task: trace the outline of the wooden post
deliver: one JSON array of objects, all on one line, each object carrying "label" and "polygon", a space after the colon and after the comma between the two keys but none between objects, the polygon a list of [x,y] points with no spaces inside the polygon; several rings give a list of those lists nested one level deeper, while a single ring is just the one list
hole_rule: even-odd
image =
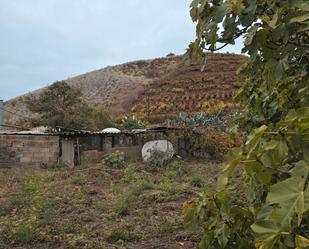
[{"label": "wooden post", "polygon": [[112,136],[112,148],[116,147],[115,146],[115,138],[113,134]]},{"label": "wooden post", "polygon": [[104,135],[100,135],[100,151],[102,152],[104,149]]}]

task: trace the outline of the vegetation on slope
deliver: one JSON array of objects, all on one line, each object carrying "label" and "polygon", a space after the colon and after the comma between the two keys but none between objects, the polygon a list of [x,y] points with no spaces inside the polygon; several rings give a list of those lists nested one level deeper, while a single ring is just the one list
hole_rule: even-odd
[{"label": "vegetation on slope", "polygon": [[[112,114],[120,115],[124,114],[129,115],[135,114],[138,118],[150,118],[150,121],[156,121],[157,117],[162,120],[166,116],[174,116],[180,111],[185,111],[189,113],[202,112],[208,112],[214,110],[219,105],[220,109],[231,108],[235,108],[232,99],[232,95],[239,87],[239,82],[235,72],[240,65],[247,59],[243,56],[230,54],[212,54],[203,74],[200,72],[200,68],[198,64],[194,63],[188,65],[184,64],[182,56],[172,56],[151,60],[131,62],[125,64],[98,70],[65,80],[70,86],[79,89],[82,93],[82,98],[88,103],[107,110],[110,110]],[[47,88],[44,88],[6,102],[5,108],[17,113],[17,115],[7,112],[5,114],[5,122],[9,124],[16,124],[19,120],[23,122],[29,117],[36,117],[27,107],[24,100],[29,97],[36,98],[44,92]]]},{"label": "vegetation on slope", "polygon": [[239,106],[235,105],[232,97],[236,91],[240,86],[240,81],[236,73],[237,69],[248,59],[243,56],[231,54],[209,54],[206,66],[202,73],[200,63],[193,63],[185,64],[179,56],[177,68],[164,75],[148,84],[144,91],[133,104],[131,111],[136,115],[149,118],[151,120],[159,120],[168,117],[175,116],[181,112],[186,112],[190,114],[199,113],[212,113],[225,110],[237,110]]},{"label": "vegetation on slope", "polygon": [[76,129],[84,129],[101,130],[105,128],[113,126],[113,123],[107,111],[102,109],[96,108],[89,104],[81,98],[82,94],[80,90],[69,86],[64,80],[60,82],[56,82],[47,88],[38,98],[32,97],[28,97],[25,102],[29,110],[39,116],[36,118],[29,119],[30,123],[28,125],[32,126],[61,127]]}]

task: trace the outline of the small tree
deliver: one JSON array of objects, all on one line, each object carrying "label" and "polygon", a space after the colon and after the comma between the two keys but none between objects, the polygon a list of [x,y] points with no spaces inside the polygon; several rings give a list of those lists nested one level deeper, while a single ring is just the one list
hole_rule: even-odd
[{"label": "small tree", "polygon": [[125,129],[129,130],[134,129],[138,129],[147,128],[148,124],[149,125],[147,121],[144,121],[140,119],[133,115],[131,116],[125,116],[122,120],[121,126]]},{"label": "small tree", "polygon": [[105,108],[101,107],[93,107],[92,110],[92,117],[91,115],[92,121],[92,125],[93,129],[101,130],[105,128],[114,127],[115,127],[115,123],[113,119],[109,113]]},{"label": "small tree", "polygon": [[28,97],[25,101],[28,108],[32,112],[38,114],[38,118],[33,119],[33,124],[52,127],[61,126],[69,128],[80,129],[84,128],[91,129],[100,129],[110,125],[111,119],[104,109],[95,108],[84,101],[80,90],[70,86],[64,81],[58,81],[50,86],[38,97]]}]

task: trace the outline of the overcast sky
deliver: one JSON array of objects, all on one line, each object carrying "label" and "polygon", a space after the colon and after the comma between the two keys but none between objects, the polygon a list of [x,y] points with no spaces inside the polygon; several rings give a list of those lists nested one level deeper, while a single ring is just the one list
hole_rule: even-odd
[{"label": "overcast sky", "polygon": [[[146,59],[164,56],[170,52],[178,54],[184,53],[188,43],[194,39],[194,26],[189,16],[189,8],[190,0],[41,0],[0,0],[0,99],[8,99],[47,85],[57,80],[61,80],[110,65],[113,65],[139,59]],[[238,46],[224,49],[226,51],[239,52]]]}]

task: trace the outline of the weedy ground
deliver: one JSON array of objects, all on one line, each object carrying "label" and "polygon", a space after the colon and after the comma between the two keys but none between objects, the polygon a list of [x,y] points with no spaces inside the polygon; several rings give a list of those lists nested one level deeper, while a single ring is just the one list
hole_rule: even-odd
[{"label": "weedy ground", "polygon": [[59,165],[49,169],[43,169],[35,167],[0,169],[0,249],[13,248],[25,249],[100,248],[110,249],[115,248],[149,249],[160,248],[198,248],[199,232],[185,229],[182,216],[182,206],[184,202],[196,196],[196,192],[201,192],[206,185],[211,187],[218,171],[218,165],[209,163],[174,161],[164,168],[152,169],[141,163],[130,163],[121,169],[115,169],[99,164],[89,165],[73,170]]}]

